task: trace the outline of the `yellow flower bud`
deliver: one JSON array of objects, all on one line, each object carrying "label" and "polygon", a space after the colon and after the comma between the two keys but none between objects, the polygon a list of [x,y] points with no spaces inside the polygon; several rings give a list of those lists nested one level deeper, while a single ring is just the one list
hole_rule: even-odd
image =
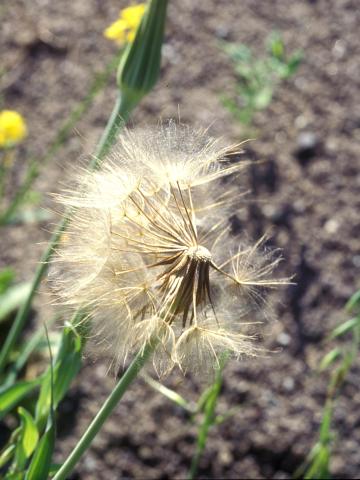
[{"label": "yellow flower bud", "polygon": [[144,14],[140,25],[133,40],[128,46],[124,54],[118,70],[117,82],[123,98],[128,105],[130,111],[132,105],[136,105],[141,99],[146,94],[150,91],[156,82],[160,72],[161,52],[165,22],[167,5],[167,0],[151,0]]}]

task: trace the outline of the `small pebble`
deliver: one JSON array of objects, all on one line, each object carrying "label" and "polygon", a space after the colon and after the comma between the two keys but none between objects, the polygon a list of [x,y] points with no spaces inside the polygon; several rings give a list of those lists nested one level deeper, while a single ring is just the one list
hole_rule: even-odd
[{"label": "small pebble", "polygon": [[277,340],[278,344],[282,345],[283,346],[287,346],[289,345],[291,341],[291,336],[284,332],[282,332],[277,336]]},{"label": "small pebble", "polygon": [[216,27],[215,33],[216,37],[220,38],[221,39],[227,39],[229,36],[229,28],[223,25]]},{"label": "small pebble", "polygon": [[332,234],[336,233],[338,231],[339,227],[340,226],[338,221],[334,219],[329,219],[324,225],[324,229],[325,229],[327,233]]},{"label": "small pebble", "polygon": [[346,52],[346,44],[344,40],[340,39],[336,41],[335,42],[332,51],[334,58],[339,59],[343,58]]},{"label": "small pebble", "polygon": [[285,390],[290,391],[294,390],[295,384],[294,379],[291,377],[285,377],[282,383],[283,387]]},{"label": "small pebble", "polygon": [[308,164],[311,158],[315,157],[319,143],[317,135],[313,132],[308,131],[304,131],[299,134],[297,141],[297,146],[295,154],[300,164],[304,166]]},{"label": "small pebble", "polygon": [[352,257],[352,263],[353,263],[355,267],[360,267],[360,255],[356,255]]},{"label": "small pebble", "polygon": [[305,128],[308,124],[309,123],[307,118],[303,115],[299,115],[295,120],[295,124],[296,128],[301,129]]}]

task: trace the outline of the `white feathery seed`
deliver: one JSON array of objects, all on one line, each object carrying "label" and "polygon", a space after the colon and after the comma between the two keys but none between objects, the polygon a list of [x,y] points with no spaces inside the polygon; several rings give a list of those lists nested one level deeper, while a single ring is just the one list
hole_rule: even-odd
[{"label": "white feathery seed", "polygon": [[74,209],[69,227],[62,240],[53,264],[52,282],[62,303],[86,311],[99,344],[112,353],[117,365],[129,354],[143,349],[147,343],[156,340],[158,344],[153,356],[153,364],[159,375],[167,373],[176,364],[184,371],[210,372],[217,365],[220,352],[227,351],[236,356],[256,354],[257,349],[244,329],[255,304],[259,306],[263,289],[287,283],[287,279],[273,280],[271,274],[279,259],[261,252],[262,239],[253,245],[232,249],[237,240],[230,232],[229,217],[238,210],[241,198],[239,182],[235,182],[246,163],[233,160],[240,153],[239,146],[223,148],[204,132],[171,122],[152,129],[124,130],[112,152],[96,172],[80,172],[77,188],[58,197],[60,202]]}]

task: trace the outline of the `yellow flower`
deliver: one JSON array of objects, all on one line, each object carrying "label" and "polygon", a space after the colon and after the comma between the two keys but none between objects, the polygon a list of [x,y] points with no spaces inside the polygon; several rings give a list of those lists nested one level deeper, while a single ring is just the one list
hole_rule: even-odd
[{"label": "yellow flower", "polygon": [[113,40],[120,44],[124,43],[126,41],[127,37],[127,32],[128,30],[126,22],[122,19],[119,19],[113,23],[107,28],[105,29],[104,34],[105,37],[111,40]]},{"label": "yellow flower", "polygon": [[26,124],[22,116],[18,112],[9,110],[4,110],[0,112],[0,148],[6,148],[11,147],[15,145],[23,140],[27,134],[27,129]]},{"label": "yellow flower", "polygon": [[106,28],[104,32],[104,36],[109,39],[114,41],[120,45],[127,42],[132,42],[135,37],[136,31],[142,19],[146,6],[143,2],[140,4],[127,7],[121,11],[118,19],[107,28]]},{"label": "yellow flower", "polygon": [[146,7],[144,3],[143,3],[136,5],[128,7],[127,7],[120,12],[120,18],[121,18],[127,23],[128,27],[135,30],[138,26],[140,23]]}]

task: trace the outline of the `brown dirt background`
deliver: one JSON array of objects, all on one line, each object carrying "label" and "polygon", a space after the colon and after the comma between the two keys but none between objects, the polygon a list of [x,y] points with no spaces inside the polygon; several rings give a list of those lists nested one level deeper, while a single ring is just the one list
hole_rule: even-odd
[{"label": "brown dirt background", "polygon": [[[360,6],[357,0],[276,0],[269,2],[245,0],[170,0],[161,78],[153,92],[145,99],[132,118],[133,125],[154,124],[161,118],[178,117],[178,109],[184,123],[211,127],[210,132],[233,143],[241,137],[241,127],[221,105],[220,94],[232,90],[234,76],[228,60],[218,47],[219,38],[245,43],[261,55],[266,37],[273,29],[282,32],[288,51],[300,48],[305,52],[304,60],[296,76],[277,90],[270,108],[254,116],[258,139],[247,146],[245,158],[265,161],[253,166],[244,178],[244,186],[251,186],[255,202],[249,202],[239,214],[237,225],[241,235],[244,229],[254,238],[273,226],[273,244],[283,249],[284,261],[278,274],[296,274],[297,285],[278,292],[277,321],[271,322],[265,333],[265,345],[276,352],[263,359],[230,363],[228,367],[219,406],[220,413],[238,404],[237,414],[219,427],[211,431],[199,473],[200,478],[289,478],[316,440],[326,389],[326,376],[315,373],[322,355],[331,347],[324,342],[327,332],[345,317],[343,305],[359,285],[360,248],[359,201],[360,185],[359,161],[360,119],[359,88],[360,78],[359,43]],[[95,72],[99,70],[116,49],[102,35],[103,29],[114,19],[125,2],[108,0],[6,1],[0,7],[1,25],[1,67],[6,72],[0,80],[5,108],[18,109],[29,123],[29,138],[21,149],[11,187],[19,182],[29,155],[42,155],[74,103],[81,99]],[[156,478],[185,478],[194,449],[196,431],[182,411],[140,381],[129,391],[88,452],[72,477],[81,479]],[[70,451],[114,385],[114,379],[106,375],[106,362],[86,359],[84,367],[60,410],[57,461],[61,461]],[[43,205],[51,208],[52,202],[47,193],[57,191],[80,155],[91,150],[105,123],[117,93],[111,81],[54,161],[45,167],[35,187],[44,194]],[[331,466],[335,477],[356,478],[360,472],[360,393],[358,387],[360,367],[359,361],[350,374],[338,403],[335,415],[336,438]],[[13,264],[20,280],[30,278],[52,227],[46,223],[6,227],[1,232],[0,266]],[[202,387],[197,380],[175,374],[165,381],[189,399],[196,400]],[[315,136],[315,146],[305,162],[298,159],[299,137],[303,131]],[[45,319],[51,310],[46,295],[40,295],[35,306],[38,318]]]}]

